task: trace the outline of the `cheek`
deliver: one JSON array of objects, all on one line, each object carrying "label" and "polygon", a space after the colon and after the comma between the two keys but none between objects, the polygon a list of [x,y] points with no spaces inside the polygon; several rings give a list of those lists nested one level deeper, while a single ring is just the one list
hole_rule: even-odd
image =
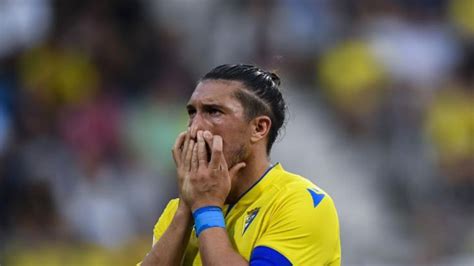
[{"label": "cheek", "polygon": [[221,130],[223,138],[224,138],[224,142],[228,141],[230,145],[231,143],[229,142],[237,142],[241,143],[245,141],[248,137],[245,127],[236,123],[235,122],[232,126],[224,128]]},{"label": "cheek", "polygon": [[215,119],[210,123],[211,129],[210,129],[213,134],[221,136],[223,139],[223,145],[224,151],[231,153],[239,149],[244,145],[246,145],[249,140],[250,135],[249,134],[248,125],[239,119]]},{"label": "cheek", "polygon": [[224,132],[223,131],[223,136],[224,152],[226,152],[229,156],[233,155],[248,146],[249,140],[249,136],[247,131],[245,127],[232,127],[234,128],[230,128]]}]

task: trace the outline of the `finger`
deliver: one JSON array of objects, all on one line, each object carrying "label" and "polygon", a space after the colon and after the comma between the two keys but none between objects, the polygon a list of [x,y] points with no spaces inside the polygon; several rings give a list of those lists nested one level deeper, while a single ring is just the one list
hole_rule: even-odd
[{"label": "finger", "polygon": [[194,145],[194,140],[190,139],[187,146],[184,162],[184,170],[186,171],[190,171],[191,165],[192,154]]},{"label": "finger", "polygon": [[207,160],[208,163],[210,160],[212,151],[211,150],[213,143],[212,145],[213,140],[213,136],[211,132],[209,131],[205,131],[204,130],[203,135],[206,145],[205,145],[207,156],[206,158]]},{"label": "finger", "polygon": [[197,134],[197,155],[198,159],[199,167],[207,167],[207,155],[206,144],[203,135],[203,131],[198,131]]},{"label": "finger", "polygon": [[186,155],[188,150],[190,137],[189,128],[188,129],[187,133],[186,131],[185,139],[184,143],[182,147],[183,147],[181,155],[181,161],[185,160]]},{"label": "finger", "polygon": [[194,139],[196,139],[196,135],[198,130],[197,131],[197,127],[191,127],[190,130],[190,137]]},{"label": "finger", "polygon": [[228,167],[228,165],[226,161],[223,153],[221,153],[220,168],[222,170],[229,170]]},{"label": "finger", "polygon": [[172,152],[173,159],[176,165],[178,165],[179,164],[181,160],[182,146],[184,142],[186,134],[186,132],[181,132],[178,136],[173,147]]},{"label": "finger", "polygon": [[246,167],[246,163],[245,162],[241,162],[235,165],[230,169],[229,174],[232,178],[233,177],[242,169]]},{"label": "finger", "polygon": [[213,136],[211,132],[206,130],[206,131],[203,132],[203,137],[205,141],[209,147],[212,147]]},{"label": "finger", "polygon": [[210,168],[215,170],[219,170],[223,156],[223,151],[222,153],[223,147],[222,138],[218,135],[214,135],[213,139],[211,155],[211,159],[209,165]]},{"label": "finger", "polygon": [[198,168],[198,144],[196,143],[193,148],[192,150],[191,167],[191,171],[193,172],[197,172]]}]

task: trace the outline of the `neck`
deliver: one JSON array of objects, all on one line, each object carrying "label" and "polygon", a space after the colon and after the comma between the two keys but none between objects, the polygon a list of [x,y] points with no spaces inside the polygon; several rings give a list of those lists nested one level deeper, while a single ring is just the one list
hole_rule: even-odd
[{"label": "neck", "polygon": [[255,184],[267,169],[270,165],[270,162],[265,151],[261,153],[252,154],[245,162],[247,166],[239,171],[232,181],[232,187],[230,192],[227,198],[226,203],[235,204],[242,195],[251,187]]}]

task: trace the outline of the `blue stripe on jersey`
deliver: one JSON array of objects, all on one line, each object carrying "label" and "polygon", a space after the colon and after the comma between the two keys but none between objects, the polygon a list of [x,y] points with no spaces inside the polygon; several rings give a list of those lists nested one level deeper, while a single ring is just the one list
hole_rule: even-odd
[{"label": "blue stripe on jersey", "polygon": [[313,200],[313,204],[315,208],[320,202],[321,202],[325,195],[323,194],[319,194],[315,191],[311,189],[308,188],[309,193],[310,193]]},{"label": "blue stripe on jersey", "polygon": [[283,255],[277,251],[271,248],[264,246],[257,246],[259,247],[254,248],[251,255],[250,262],[250,266],[272,266],[276,265],[281,266],[290,266],[292,265],[290,261]]}]

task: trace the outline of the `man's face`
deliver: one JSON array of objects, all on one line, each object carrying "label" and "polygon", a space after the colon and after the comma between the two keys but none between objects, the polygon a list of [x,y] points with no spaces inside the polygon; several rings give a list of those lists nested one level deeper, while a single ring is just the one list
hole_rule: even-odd
[{"label": "man's face", "polygon": [[247,158],[249,154],[249,149],[250,127],[248,122],[245,117],[244,109],[241,103],[234,96],[234,92],[243,88],[243,84],[239,81],[217,80],[204,80],[198,84],[191,97],[188,103],[187,108],[189,116],[189,126],[194,134],[194,139],[197,130],[208,130],[214,135],[220,135],[223,139],[223,152],[229,168]]}]

